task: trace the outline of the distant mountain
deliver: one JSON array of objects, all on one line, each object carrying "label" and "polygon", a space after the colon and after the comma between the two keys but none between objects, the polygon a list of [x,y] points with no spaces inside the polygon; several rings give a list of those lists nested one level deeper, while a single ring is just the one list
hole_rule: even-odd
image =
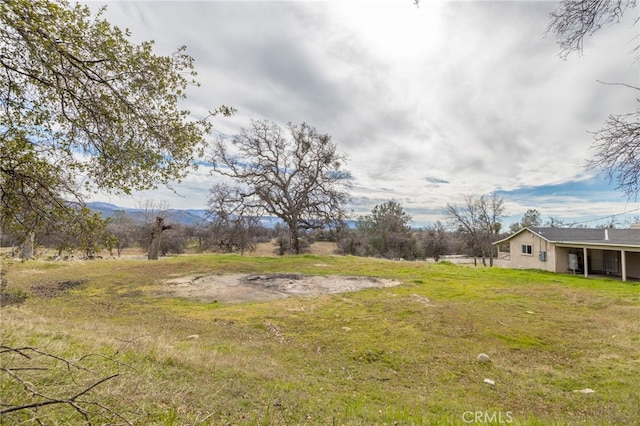
[{"label": "distant mountain", "polygon": [[[201,209],[187,209],[183,210],[177,209],[170,209],[162,213],[167,223],[178,223],[184,225],[195,225],[205,223],[206,221],[207,210]],[[101,214],[103,218],[113,217],[116,211],[123,211],[132,219],[138,221],[144,220],[144,211],[141,209],[121,207],[116,205],[104,202],[91,202],[86,204],[88,208]],[[266,216],[260,219],[261,224],[267,228],[273,228],[278,224],[283,225],[283,221],[275,217]],[[357,221],[349,220],[347,223],[349,228],[354,229]]]},{"label": "distant mountain", "polygon": [[183,210],[171,209],[166,212],[167,219],[185,225],[192,225],[201,224],[205,222],[206,210],[196,210],[192,209],[188,210]]},{"label": "distant mountain", "polygon": [[110,203],[102,202],[90,202],[85,205],[91,209],[95,211],[101,212],[112,212],[118,210],[124,211],[135,210],[130,208],[120,207]]},{"label": "distant mountain", "polygon": [[[185,225],[193,225],[205,222],[206,210],[190,209],[187,210],[171,209],[163,212],[166,220],[168,221]],[[92,202],[87,203],[87,207],[101,214],[103,218],[113,217],[116,211],[123,211],[134,220],[144,220],[144,211],[140,209],[121,207],[113,204],[102,202]]]}]

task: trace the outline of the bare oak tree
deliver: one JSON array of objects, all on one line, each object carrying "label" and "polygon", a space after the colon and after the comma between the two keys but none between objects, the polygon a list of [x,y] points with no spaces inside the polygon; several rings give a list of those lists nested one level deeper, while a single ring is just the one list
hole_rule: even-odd
[{"label": "bare oak tree", "polygon": [[289,124],[286,130],[274,123],[264,120],[252,120],[250,129],[243,129],[229,141],[220,140],[216,143],[211,160],[215,173],[232,179],[237,185],[227,193],[235,195],[235,205],[241,205],[245,216],[271,215],[279,218],[288,226],[291,253],[300,253],[300,233],[305,230],[334,226],[347,217],[346,203],[348,198],[348,189],[352,176],[342,168],[347,158],[336,152],[336,145],[328,134],[319,134],[316,129],[304,123],[299,126]]},{"label": "bare oak tree", "polygon": [[480,233],[481,231],[479,214],[477,206],[477,200],[471,195],[464,196],[464,204],[461,205],[448,203],[446,207],[446,214],[447,220],[465,236],[470,249],[474,256],[479,249],[484,263],[485,255],[484,250],[480,243],[481,238]]},{"label": "bare oak tree", "polygon": [[[605,170],[609,180],[617,182],[617,189],[621,189],[629,198],[636,198],[640,192],[640,99],[636,98],[638,105],[635,111],[623,114],[609,116],[600,130],[594,133],[594,142],[592,146],[596,151],[595,158],[589,162],[589,168]],[[618,23],[627,11],[637,6],[637,0],[562,0],[557,9],[551,14],[552,18],[546,33],[554,33],[560,46],[560,56],[565,60],[573,51],[582,54],[585,36],[590,36],[606,25]],[[636,36],[632,42],[636,44],[632,51],[636,56],[636,64],[640,64],[640,38]],[[640,91],[640,87],[622,82],[612,83],[602,83],[623,86],[636,91]],[[636,18],[635,25],[639,22],[640,18]]]},{"label": "bare oak tree", "polygon": [[454,204],[447,204],[446,211],[447,218],[453,226],[457,227],[462,234],[466,236],[471,249],[474,253],[479,251],[484,265],[486,265],[486,258],[489,257],[490,266],[493,266],[493,253],[492,242],[496,240],[501,228],[501,222],[504,212],[504,200],[495,193],[488,196],[484,195],[479,197],[468,195],[464,197],[464,202],[462,205]]},{"label": "bare oak tree", "polygon": [[494,254],[492,243],[497,240],[501,230],[501,220],[504,214],[504,200],[494,192],[490,196],[481,196],[478,201],[478,209],[480,216],[480,223],[482,231],[483,239],[482,243],[486,248],[489,254],[490,266],[493,266]]}]

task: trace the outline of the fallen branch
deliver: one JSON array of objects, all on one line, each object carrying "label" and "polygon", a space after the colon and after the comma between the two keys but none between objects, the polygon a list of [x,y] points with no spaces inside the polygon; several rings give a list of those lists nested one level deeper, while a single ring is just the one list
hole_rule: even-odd
[{"label": "fallen branch", "polygon": [[[43,395],[30,389],[34,395],[49,399],[48,401],[43,401],[35,403],[15,406],[3,409],[0,409],[0,415],[21,410],[35,408],[53,404],[69,404],[85,415],[86,411],[79,407],[75,403],[78,398],[97,386],[106,381],[118,376],[120,374],[114,374],[104,378],[96,382],[75,395],[69,398],[60,399],[50,398]],[[15,376],[14,374],[9,374],[22,383],[23,381]],[[3,371],[7,372],[8,369],[4,368],[0,368],[0,371]]]},{"label": "fallen branch", "polygon": [[[27,394],[40,399],[40,401],[25,403],[7,404],[8,398],[0,404],[0,416],[27,410],[37,411],[41,407],[56,405],[65,405],[70,407],[83,417],[87,424],[92,425],[91,419],[93,414],[85,407],[90,406],[99,407],[103,412],[117,418],[125,424],[132,424],[120,414],[97,401],[85,400],[83,397],[100,385],[118,376],[119,372],[102,378],[82,388],[71,396],[47,395],[37,386],[33,384],[34,380],[27,380],[21,373],[27,372],[48,371],[48,367],[30,366],[13,366],[1,365],[0,373],[5,373],[23,388]],[[12,347],[0,344],[0,355],[14,354],[27,360],[33,360],[33,353],[62,363],[66,366],[72,383],[78,385],[78,383],[71,373],[75,369],[93,374],[90,370],[67,359],[30,346],[20,347]],[[35,422],[42,423],[41,418],[34,418]],[[91,355],[84,355],[81,360],[85,358]]]}]

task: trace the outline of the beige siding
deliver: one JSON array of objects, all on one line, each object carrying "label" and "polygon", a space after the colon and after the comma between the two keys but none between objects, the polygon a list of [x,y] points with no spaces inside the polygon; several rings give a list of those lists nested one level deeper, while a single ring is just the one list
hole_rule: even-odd
[{"label": "beige siding", "polygon": [[577,249],[572,249],[565,247],[556,247],[555,253],[556,257],[556,266],[554,272],[565,273],[570,272],[569,267],[569,261],[568,257],[570,252],[575,252]]},{"label": "beige siding", "polygon": [[[525,231],[515,237],[510,242],[510,261],[504,265],[510,268],[537,269],[551,271],[555,271],[555,264],[556,262],[554,250],[554,245],[528,231]],[[531,254],[524,254],[522,251],[522,245],[531,246]],[[547,251],[547,261],[541,261],[539,258],[540,251]]]}]

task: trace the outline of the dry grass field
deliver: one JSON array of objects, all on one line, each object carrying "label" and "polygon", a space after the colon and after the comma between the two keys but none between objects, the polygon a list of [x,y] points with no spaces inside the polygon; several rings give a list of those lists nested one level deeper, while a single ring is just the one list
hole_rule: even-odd
[{"label": "dry grass field", "polygon": [[[25,295],[25,301],[1,308],[1,424],[60,424],[211,425],[415,425],[463,424],[578,425],[636,424],[640,416],[640,285],[537,272],[309,254],[283,257],[205,254],[170,257],[153,262],[128,258],[62,262],[1,260],[7,283],[2,295]],[[229,302],[170,294],[173,279],[234,275],[325,277],[344,276],[396,281],[398,285],[332,294],[296,295],[267,301]],[[489,355],[488,363],[475,361],[480,352]],[[32,408],[9,412],[21,404]]]},{"label": "dry grass field", "polygon": [[[336,243],[323,241],[319,241],[312,244],[309,248],[309,254],[318,255],[333,255],[336,249]],[[254,256],[275,256],[276,254],[277,247],[274,241],[267,243],[261,243],[257,244],[255,250],[252,252],[248,252],[247,255]]]},{"label": "dry grass field", "polygon": [[[256,244],[255,250],[251,251],[247,251],[244,255],[249,256],[255,256],[264,257],[277,256],[277,246],[274,239],[270,242]],[[318,241],[311,245],[308,250],[308,254],[317,255],[334,255],[336,248],[336,243],[332,242]],[[128,259],[146,259],[146,252],[138,247],[130,247],[123,250],[120,257]],[[57,253],[53,250],[40,247],[36,250],[37,257],[41,259],[54,258]],[[0,256],[11,258],[12,247],[0,247]],[[105,250],[97,255],[104,258],[114,257],[109,255]],[[196,254],[195,247],[189,247],[186,254]]]}]

